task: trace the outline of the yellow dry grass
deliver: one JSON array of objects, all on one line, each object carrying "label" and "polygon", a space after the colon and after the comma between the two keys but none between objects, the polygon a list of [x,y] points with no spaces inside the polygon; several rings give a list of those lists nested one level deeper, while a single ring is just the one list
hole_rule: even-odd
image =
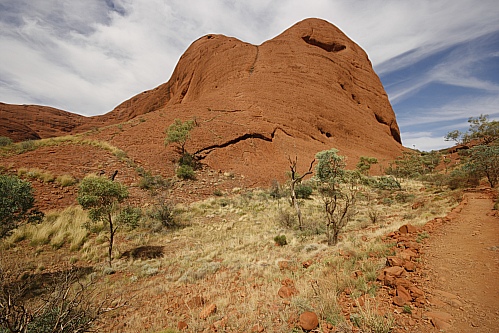
[{"label": "yellow dry grass", "polygon": [[[31,243],[51,244],[55,249],[67,243],[74,252],[73,257],[94,261],[95,267],[101,267],[100,288],[130,296],[130,308],[124,312],[122,332],[159,332],[175,327],[179,321],[186,321],[191,332],[200,332],[221,320],[225,320],[226,331],[248,332],[257,324],[273,332],[290,332],[293,328],[287,320],[306,310],[315,311],[321,320],[338,326],[346,324],[338,303],[339,294],[347,288],[352,299],[365,295],[375,295],[377,286],[374,282],[378,272],[385,264],[384,256],[390,252],[390,244],[383,243],[379,237],[407,223],[421,225],[434,217],[445,215],[456,202],[437,189],[413,181],[402,184],[404,190],[397,193],[375,191],[360,199],[355,218],[345,229],[338,246],[327,247],[323,225],[325,220],[320,199],[316,197],[301,201],[306,230],[284,226],[281,219],[283,212],[293,213],[287,198],[273,200],[267,192],[257,190],[230,197],[217,197],[178,207],[178,218],[185,227],[166,232],[153,233],[144,227],[131,231],[119,230],[115,247],[116,252],[113,271],[121,273],[115,277],[105,275],[111,271],[104,269],[108,234],[101,229],[93,229],[95,238],[83,227],[87,215],[79,208],[73,207],[52,217],[48,215],[42,225],[19,228],[8,240],[13,244],[21,239],[29,239]],[[121,253],[144,245],[164,246],[164,257],[146,260],[120,257]],[[363,325],[380,325],[381,329],[390,325],[390,318],[376,316],[376,304],[367,304],[359,309],[359,322]],[[217,304],[217,312],[205,320],[198,319],[202,307],[189,305],[189,300],[198,294],[208,303]],[[278,297],[278,291],[285,280],[291,281],[300,293],[289,300]],[[374,225],[368,216],[368,209],[379,210],[379,219]],[[273,238],[278,235],[285,235],[288,245],[276,246]],[[311,262],[310,268],[303,268],[303,262]],[[179,311],[171,304],[177,304]]]}]

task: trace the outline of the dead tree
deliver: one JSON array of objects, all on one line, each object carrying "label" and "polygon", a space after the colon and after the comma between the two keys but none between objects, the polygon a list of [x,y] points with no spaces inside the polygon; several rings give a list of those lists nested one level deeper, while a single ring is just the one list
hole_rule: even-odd
[{"label": "dead tree", "polygon": [[297,173],[297,155],[293,161],[288,155],[288,160],[290,164],[291,175],[291,179],[290,188],[292,205],[293,205],[297,213],[298,220],[299,224],[299,229],[303,231],[303,223],[302,218],[301,211],[296,195],[295,188],[296,184],[301,182],[304,178],[304,177],[313,173],[312,170],[315,159],[310,163],[310,166],[307,172],[300,176]]}]

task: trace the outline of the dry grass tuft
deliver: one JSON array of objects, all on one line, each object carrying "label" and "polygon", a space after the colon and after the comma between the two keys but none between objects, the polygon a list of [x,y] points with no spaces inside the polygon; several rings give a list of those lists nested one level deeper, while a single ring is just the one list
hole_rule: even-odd
[{"label": "dry grass tuft", "polygon": [[64,244],[69,244],[71,250],[75,251],[80,249],[87,238],[89,233],[85,226],[88,221],[87,213],[82,210],[78,205],[77,207],[69,207],[60,212],[51,212],[46,214],[41,224],[29,224],[23,225],[14,231],[12,235],[7,240],[8,243],[13,244],[23,240],[29,240],[30,245],[35,246],[49,244],[55,249],[61,248]]}]

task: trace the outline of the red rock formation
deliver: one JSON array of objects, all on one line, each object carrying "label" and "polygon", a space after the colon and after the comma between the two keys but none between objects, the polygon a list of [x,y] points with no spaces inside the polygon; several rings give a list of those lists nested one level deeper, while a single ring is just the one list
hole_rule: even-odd
[{"label": "red rock formation", "polygon": [[0,136],[10,137],[13,141],[34,140],[43,138],[67,135],[77,127],[85,123],[88,119],[82,116],[53,108],[45,106],[31,105],[16,105],[0,103]]},{"label": "red rock formation", "polygon": [[[144,123],[111,135],[112,143],[127,151],[132,158],[147,162],[148,166],[157,170],[165,170],[165,160],[169,162],[175,158],[173,150],[164,150],[164,131],[175,118],[196,120],[198,126],[192,132],[192,138],[186,145],[187,150],[198,155],[203,162],[213,168],[244,175],[255,184],[268,184],[271,179],[282,179],[288,167],[288,156],[296,156],[306,169],[316,152],[334,147],[349,158],[349,166],[353,168],[360,156],[375,156],[381,161],[391,160],[401,154],[400,134],[393,111],[381,83],[364,51],[337,28],[326,21],[315,19],[308,19],[296,24],[276,37],[258,46],[220,35],[207,35],[195,41],[181,57],[169,81],[152,90],[146,91],[124,102],[107,114],[90,118],[78,125],[73,117],[69,123],[74,124],[73,131],[81,131],[90,127],[123,122],[138,116],[144,117]],[[31,128],[33,124],[23,123]],[[43,132],[36,128],[35,133]]]}]

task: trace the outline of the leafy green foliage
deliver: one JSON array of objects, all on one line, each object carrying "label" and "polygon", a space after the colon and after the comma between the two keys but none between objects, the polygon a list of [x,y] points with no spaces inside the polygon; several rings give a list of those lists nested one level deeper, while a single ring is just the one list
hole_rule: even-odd
[{"label": "leafy green foliage", "polygon": [[188,179],[194,180],[195,178],[195,174],[194,170],[191,166],[187,165],[180,165],[177,169],[176,171],[176,175],[181,179],[187,180]]},{"label": "leafy green foliage", "polygon": [[165,201],[156,206],[154,206],[152,210],[148,213],[149,217],[160,222],[163,227],[170,228],[174,228],[179,226],[178,222],[176,216],[177,216],[174,205],[170,203]]},{"label": "leafy green foliage", "polygon": [[498,183],[499,179],[499,146],[495,145],[485,146],[487,145],[481,145],[473,147],[470,152],[469,158],[467,162],[464,167],[470,174],[474,174],[480,177],[486,177],[491,187],[495,187]]},{"label": "leafy green foliage", "polygon": [[34,202],[33,190],[30,183],[22,180],[15,176],[0,175],[0,238],[5,236],[9,231],[16,227],[16,224],[29,216],[31,208],[33,208]]},{"label": "leafy green foliage", "polygon": [[462,165],[461,167],[454,169],[450,174],[448,179],[447,184],[452,191],[459,188],[471,187],[475,187],[479,185],[479,177],[477,174],[471,173],[465,168]]},{"label": "leafy green foliage", "polygon": [[331,149],[329,150],[320,152],[316,154],[316,159],[318,163],[316,167],[316,176],[319,182],[319,190],[324,206],[327,219],[326,224],[326,232],[328,245],[336,245],[338,241],[338,237],[340,232],[352,218],[355,212],[354,209],[357,194],[359,190],[358,184],[361,180],[359,172],[349,172],[344,169],[345,165],[344,157],[337,154],[338,149]]},{"label": "leafy green foliage", "polygon": [[130,206],[126,206],[121,210],[116,219],[118,223],[125,225],[133,229],[137,228],[143,215],[141,209],[137,207]]},{"label": "leafy green foliage", "polygon": [[482,114],[478,117],[471,117],[468,119],[469,127],[468,131],[464,132],[460,132],[459,130],[455,130],[450,132],[445,136],[445,140],[450,141],[455,141],[458,143],[467,143],[475,139],[482,140],[484,144],[488,144],[493,142],[499,138],[499,121],[493,121],[489,120],[489,115],[484,115]]},{"label": "leafy green foliage", "polygon": [[79,186],[77,201],[84,209],[89,210],[89,216],[94,222],[107,220],[110,214],[117,210],[117,206],[116,204],[121,202],[128,197],[128,191],[125,186],[118,182],[115,182],[103,177],[90,176],[83,179]]},{"label": "leafy green foliage", "polygon": [[308,184],[298,183],[295,188],[296,198],[299,199],[309,199],[313,192],[313,190],[312,186]]},{"label": "leafy green foliage", "polygon": [[397,180],[392,177],[388,176],[380,176],[382,177],[378,177],[376,181],[373,185],[373,187],[383,190],[398,190],[402,189],[400,184]]},{"label": "leafy green foliage", "polygon": [[404,152],[402,156],[398,158],[387,168],[386,172],[388,175],[392,175],[398,178],[403,178],[414,179],[426,174],[433,172],[440,162],[442,157],[440,153],[435,151],[419,153],[415,151]]},{"label": "leafy green foliage", "polygon": [[112,264],[112,251],[115,233],[117,229],[113,226],[112,214],[120,208],[118,204],[128,197],[128,191],[126,187],[120,183],[101,177],[90,176],[83,179],[79,186],[77,201],[85,210],[89,210],[89,217],[93,222],[102,221],[108,224],[110,233],[108,257],[110,267]]},{"label": "leafy green foliage", "polygon": [[284,246],[287,245],[287,240],[285,235],[277,235],[279,236],[275,236],[274,239],[275,243],[280,246]]},{"label": "leafy green foliage", "polygon": [[195,126],[194,120],[188,120],[183,122],[179,119],[175,119],[173,124],[170,125],[166,131],[167,136],[165,140],[165,145],[174,144],[178,144],[177,148],[182,155],[184,155],[186,151],[185,149],[185,145],[187,141],[190,137],[190,132]]},{"label": "leafy green foliage", "polygon": [[148,190],[154,190],[164,188],[162,189],[167,188],[170,186],[170,182],[159,175],[152,175],[151,171],[146,171],[142,168],[138,168],[137,170],[139,174],[142,178],[140,179],[139,184],[138,184],[141,189]]},{"label": "leafy green foliage", "polygon": [[369,173],[371,166],[378,163],[378,160],[374,157],[369,157],[361,156],[359,161],[356,166],[357,170],[362,174],[367,176]]},{"label": "leafy green foliage", "polygon": [[0,136],[0,147],[8,146],[12,144],[14,142],[8,137]]}]

